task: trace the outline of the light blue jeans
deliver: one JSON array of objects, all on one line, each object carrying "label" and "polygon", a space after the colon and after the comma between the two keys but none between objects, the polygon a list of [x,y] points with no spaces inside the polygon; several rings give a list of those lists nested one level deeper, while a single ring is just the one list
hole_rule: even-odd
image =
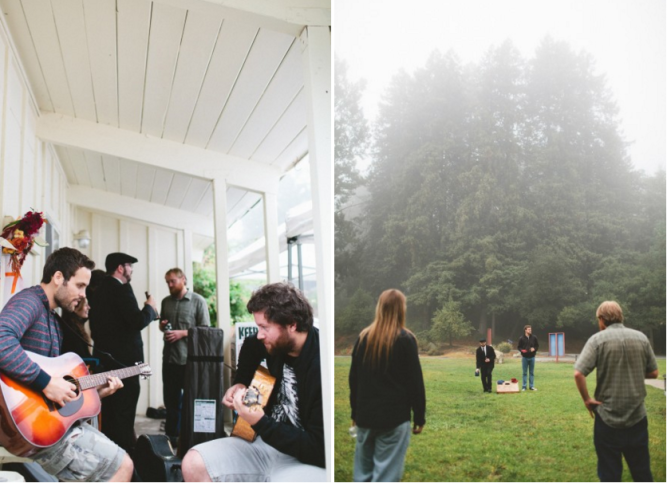
[{"label": "light blue jeans", "polygon": [[522,388],[525,389],[526,387],[526,381],[528,369],[530,369],[529,385],[530,389],[534,387],[534,375],[535,361],[535,357],[527,358],[522,356],[522,363],[523,379]]},{"label": "light blue jeans", "polygon": [[409,420],[392,429],[386,430],[376,430],[358,427],[357,440],[355,454],[353,478],[355,482],[381,481],[386,482],[398,482],[402,477],[406,452],[409,444],[412,426]]}]

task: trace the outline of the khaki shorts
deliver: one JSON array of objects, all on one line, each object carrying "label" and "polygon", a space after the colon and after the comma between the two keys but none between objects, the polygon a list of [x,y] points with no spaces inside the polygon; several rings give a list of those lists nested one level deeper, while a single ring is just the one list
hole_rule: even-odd
[{"label": "khaki shorts", "polygon": [[126,452],[100,432],[87,423],[82,423],[72,427],[60,441],[54,445],[37,453],[33,458],[48,473],[63,481],[109,481],[119,469],[124,458]]},{"label": "khaki shorts", "polygon": [[248,482],[326,482],[326,471],[322,468],[302,463],[295,458],[280,452],[266,443],[259,436],[253,443],[234,437],[226,437],[197,445],[192,450],[197,451],[204,461],[207,472],[213,482],[227,482],[231,481]]}]

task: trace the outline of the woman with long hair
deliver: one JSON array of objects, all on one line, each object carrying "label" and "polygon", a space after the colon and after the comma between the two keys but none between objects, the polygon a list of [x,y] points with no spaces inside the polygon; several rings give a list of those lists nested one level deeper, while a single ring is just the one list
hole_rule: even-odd
[{"label": "woman with long hair", "polygon": [[[405,456],[410,439],[410,433],[419,434],[425,423],[425,391],[416,338],[405,326],[406,299],[403,293],[395,289],[383,291],[379,298],[373,323],[362,331],[354,347],[349,378],[352,425],[356,427],[357,437],[354,465],[354,481],[399,481],[402,476]],[[411,426],[411,412],[414,418]]]}]

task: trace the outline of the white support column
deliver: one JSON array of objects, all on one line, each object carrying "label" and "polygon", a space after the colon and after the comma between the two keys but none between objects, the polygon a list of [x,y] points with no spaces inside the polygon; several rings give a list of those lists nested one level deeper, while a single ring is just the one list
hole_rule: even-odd
[{"label": "white support column", "polygon": [[193,290],[194,280],[194,271],[192,255],[193,245],[193,234],[192,230],[188,229],[183,229],[183,257],[184,255],[183,269],[188,282],[187,285],[191,291]]},{"label": "white support column", "polygon": [[[142,335],[144,339],[148,341],[146,355],[146,360],[153,369],[154,377],[148,378],[145,382],[148,387],[148,398],[146,402],[147,407],[158,407],[160,403],[163,403],[162,384],[162,350],[164,343],[162,338],[163,334],[159,329],[158,322],[152,322],[147,328]],[[152,294],[160,311],[161,301],[156,296],[161,279],[161,275],[158,271],[158,258],[157,241],[159,236],[155,227],[147,226],[147,278],[146,282],[148,291]],[[143,309],[143,301],[139,299],[139,306]]]},{"label": "white support column", "polygon": [[331,443],[333,439],[331,424],[332,416],[333,382],[331,363],[333,351],[333,242],[333,205],[331,145],[331,38],[329,26],[322,27],[308,27],[301,33],[302,51],[306,94],[308,101],[308,128],[309,150],[317,274],[318,316],[320,323],[321,359],[324,427],[328,480],[332,479],[332,462],[330,458]]},{"label": "white support column", "polygon": [[[214,211],[215,238],[216,275],[217,297],[217,326],[224,331],[224,360],[226,364],[231,364],[231,341],[234,333],[232,328],[229,303],[229,285],[228,242],[227,235],[227,201],[226,197],[227,185],[226,180],[220,175],[213,177]],[[231,373],[225,365],[224,371],[224,388],[228,388],[231,383]],[[225,419],[231,422],[231,411],[225,408]]]},{"label": "white support column", "polygon": [[265,245],[266,256],[267,278],[268,283],[281,282],[279,257],[280,253],[278,234],[278,218],[277,195],[273,193],[265,193],[263,195],[264,223]]},{"label": "white support column", "polygon": [[[8,49],[1,43],[2,37],[0,37],[0,52],[2,52],[2,67],[0,71],[0,112],[0,207],[0,222],[3,226],[0,226],[0,232],[4,225],[3,221],[5,214],[5,204],[4,200],[5,192],[4,188],[6,139],[5,133],[6,129],[6,113],[7,109],[6,104],[7,96],[8,74],[7,75],[9,58]],[[0,261],[0,309],[7,303],[4,299],[5,269],[4,264]],[[0,250],[0,256],[4,260],[10,257],[3,257]],[[4,18],[0,27],[4,27]]]},{"label": "white support column", "polygon": [[91,244],[90,248],[91,258],[96,261],[98,268],[106,271],[105,264],[106,254],[102,252],[102,244],[101,240],[103,235],[101,217],[96,213],[91,213]]}]

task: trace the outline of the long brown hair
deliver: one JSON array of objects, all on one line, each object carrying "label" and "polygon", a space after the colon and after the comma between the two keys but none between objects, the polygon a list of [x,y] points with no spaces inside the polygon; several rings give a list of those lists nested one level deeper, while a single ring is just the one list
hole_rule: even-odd
[{"label": "long brown hair", "polygon": [[370,357],[371,367],[375,369],[388,362],[394,342],[399,335],[402,329],[405,329],[406,307],[406,297],[401,291],[394,289],[385,290],[380,296],[376,308],[375,318],[372,324],[363,330],[360,335],[360,341],[366,340],[366,348],[363,359],[365,363],[367,357]]}]

